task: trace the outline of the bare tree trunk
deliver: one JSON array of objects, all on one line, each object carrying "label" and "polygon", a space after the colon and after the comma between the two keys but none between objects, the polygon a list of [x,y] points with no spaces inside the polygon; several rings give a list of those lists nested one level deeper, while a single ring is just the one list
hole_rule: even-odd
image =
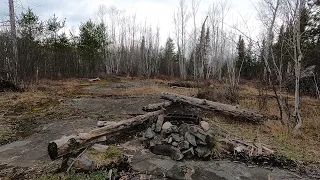
[{"label": "bare tree trunk", "polygon": [[18,52],[17,43],[16,30],[15,19],[14,4],[13,0],[9,0],[10,21],[11,29],[11,34],[13,50],[13,59],[10,64],[9,62],[10,76],[11,76],[10,78],[15,84],[19,83],[17,82],[18,76]]},{"label": "bare tree trunk", "polygon": [[193,22],[194,28],[193,37],[194,35],[193,40],[193,54],[194,52],[193,57],[193,71],[194,79],[196,80],[198,76],[197,69],[197,65],[195,53],[196,53],[197,31],[196,21],[196,17],[199,7],[199,5],[200,1],[198,0],[192,0],[192,10]]},{"label": "bare tree trunk", "polygon": [[[288,118],[284,112],[284,107],[282,99],[281,88],[281,87],[280,88],[280,93],[278,96],[277,90],[274,84],[275,83],[270,80],[270,76],[275,72],[275,73],[277,77],[280,82],[280,86],[281,86],[281,82],[282,80],[281,71],[278,67],[275,61],[274,53],[273,53],[272,49],[273,33],[276,20],[280,6],[281,1],[280,0],[276,0],[275,4],[273,4],[273,2],[269,0],[263,0],[263,2],[267,5],[267,9],[268,9],[272,11],[272,15],[270,24],[268,24],[267,35],[266,44],[266,48],[265,46],[263,57],[266,69],[269,76],[269,82],[272,86],[276,97],[280,114],[282,121],[283,124],[287,124]],[[272,62],[275,68],[275,70],[273,71],[270,67],[268,60],[270,55],[271,55]]]},{"label": "bare tree trunk", "polygon": [[293,131],[294,135],[298,135],[302,133],[300,129],[302,125],[302,121],[300,113],[300,83],[301,67],[301,63],[303,55],[301,49],[301,34],[300,30],[301,18],[303,9],[305,6],[305,0],[297,0],[296,5],[298,11],[296,14],[296,21],[294,29],[294,33],[295,45],[296,46],[294,50],[295,52],[295,76],[296,80],[295,91],[295,99],[294,116],[297,123]]}]

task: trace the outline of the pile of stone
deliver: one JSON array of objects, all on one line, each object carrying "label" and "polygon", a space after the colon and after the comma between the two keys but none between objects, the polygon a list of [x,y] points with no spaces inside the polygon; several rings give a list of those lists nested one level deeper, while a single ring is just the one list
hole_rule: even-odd
[{"label": "pile of stone", "polygon": [[185,117],[179,120],[178,116],[174,118],[163,115],[159,115],[157,120],[143,133],[143,139],[146,146],[155,154],[167,156],[171,156],[172,159],[177,160],[197,158],[206,159],[210,159],[215,144],[215,140],[209,126],[208,122],[199,120],[199,121],[194,120],[195,118],[191,116],[189,119]]}]

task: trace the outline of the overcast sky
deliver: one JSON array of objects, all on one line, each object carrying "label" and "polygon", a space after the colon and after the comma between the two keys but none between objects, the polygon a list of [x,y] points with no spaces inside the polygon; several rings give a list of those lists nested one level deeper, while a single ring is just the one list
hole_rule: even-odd
[{"label": "overcast sky", "polygon": [[[98,10],[99,5],[103,4],[109,7],[111,6],[115,6],[119,9],[124,9],[129,14],[136,13],[138,22],[143,22],[146,20],[155,28],[159,23],[161,39],[166,39],[168,35],[173,36],[171,29],[173,29],[173,15],[174,9],[178,6],[179,0],[15,0],[16,8],[16,12],[17,14],[29,7],[33,9],[36,14],[44,21],[54,14],[59,17],[66,18],[67,29],[77,29],[80,23],[94,17],[94,13]],[[256,35],[259,33],[259,27],[256,12],[254,5],[259,0],[228,0],[228,4],[230,5],[230,9],[226,19],[226,24],[231,26],[237,22],[243,25],[243,20],[248,22],[248,24],[250,31],[245,33]],[[200,26],[202,20],[205,16],[209,6],[213,3],[218,3],[220,0],[201,0],[198,16],[198,26]],[[7,18],[8,12],[8,0],[0,0],[0,21]],[[191,0],[187,0],[188,6],[191,7]],[[243,31],[247,31],[247,27],[241,27]]]}]

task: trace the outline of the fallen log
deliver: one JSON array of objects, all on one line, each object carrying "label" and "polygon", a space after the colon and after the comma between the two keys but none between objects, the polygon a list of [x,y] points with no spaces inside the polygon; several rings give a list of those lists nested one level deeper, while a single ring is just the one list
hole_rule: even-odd
[{"label": "fallen log", "polygon": [[210,85],[210,83],[198,82],[197,82],[182,81],[178,82],[171,82],[167,84],[171,87],[181,87],[190,88],[194,88],[209,87]]},{"label": "fallen log", "polygon": [[146,106],[143,107],[142,110],[148,112],[150,112],[160,110],[163,108],[170,106],[172,104],[171,101],[167,101],[163,102],[154,104],[150,104]]},{"label": "fallen log", "polygon": [[152,118],[157,116],[163,113],[163,109],[159,111],[151,112],[146,114],[131,118],[132,119],[123,120],[117,123],[111,124],[101,128],[94,129],[87,133],[82,133],[77,135],[65,136],[60,139],[50,142],[47,147],[48,153],[51,159],[54,160],[58,158],[63,157],[88,145],[98,142],[100,137],[110,137],[120,131],[125,131],[128,129],[133,128],[139,125],[143,124]]},{"label": "fallen log", "polygon": [[264,115],[249,109],[243,109],[236,106],[234,106],[217,102],[209,101],[208,100],[195,98],[182,95],[167,93],[163,93],[161,97],[163,99],[168,100],[174,102],[189,104],[197,107],[206,109],[216,111],[228,116],[231,116],[238,120],[243,120],[256,124],[260,124],[264,122],[268,117]]}]

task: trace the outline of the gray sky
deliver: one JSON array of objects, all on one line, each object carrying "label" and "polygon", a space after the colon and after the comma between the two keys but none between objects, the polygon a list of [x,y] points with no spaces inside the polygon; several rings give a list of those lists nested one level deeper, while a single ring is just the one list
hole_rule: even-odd
[{"label": "gray sky", "polygon": [[[68,29],[77,29],[79,24],[93,17],[99,6],[99,5],[104,4],[109,7],[111,6],[115,6],[119,9],[124,9],[129,14],[136,13],[138,22],[145,22],[145,20],[155,28],[159,23],[161,39],[166,39],[168,35],[174,36],[170,29],[173,29],[173,15],[174,9],[178,6],[179,0],[16,0],[16,13],[18,14],[29,7],[33,9],[36,13],[44,21],[54,14],[61,18],[66,18],[66,21]],[[227,0],[230,7],[229,13],[226,17],[226,26],[231,25],[238,24],[240,29],[246,33],[256,36],[259,32],[259,27],[256,12],[253,3],[256,4],[257,0]],[[209,6],[213,3],[218,3],[220,0],[201,0],[198,16],[198,26],[201,25],[202,20],[205,16]],[[0,21],[7,18],[8,10],[8,0],[0,0]],[[243,21],[247,22],[250,32],[246,26],[243,26]],[[191,8],[191,0],[187,0],[189,8]]]}]

